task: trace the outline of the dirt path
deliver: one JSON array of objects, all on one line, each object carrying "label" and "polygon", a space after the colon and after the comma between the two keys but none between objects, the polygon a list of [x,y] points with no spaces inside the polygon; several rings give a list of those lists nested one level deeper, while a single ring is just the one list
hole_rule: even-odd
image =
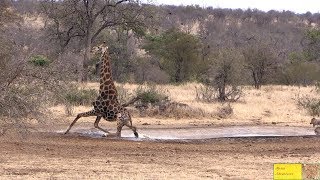
[{"label": "dirt path", "polygon": [[33,133],[24,140],[13,140],[7,137],[2,137],[0,149],[0,179],[15,179],[19,178],[24,179],[42,179],[46,178],[59,179],[169,179],[265,179],[271,179],[273,171],[273,163],[301,162],[302,163],[320,163],[320,138],[316,137],[310,137],[306,138],[298,137],[264,138],[227,138],[185,142],[169,141],[130,141],[118,139],[80,137],[73,134],[66,136],[49,133]]}]

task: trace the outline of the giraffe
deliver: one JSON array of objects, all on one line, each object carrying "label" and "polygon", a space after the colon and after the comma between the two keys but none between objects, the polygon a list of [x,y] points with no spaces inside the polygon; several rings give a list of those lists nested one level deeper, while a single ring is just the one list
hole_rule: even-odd
[{"label": "giraffe", "polygon": [[[112,74],[110,64],[110,56],[108,50],[108,48],[105,43],[97,47],[93,48],[94,53],[101,53],[100,61],[102,61],[100,72],[100,81],[99,94],[97,98],[93,103],[93,109],[90,111],[78,114],[65,133],[66,135],[70,131],[71,127],[82,117],[96,116],[96,119],[94,123],[94,127],[108,134],[107,137],[121,137],[121,131],[124,125],[125,126],[129,127],[133,132],[137,139],[138,135],[136,127],[132,125],[132,120],[130,114],[124,106],[119,103],[117,96],[117,91],[112,78]],[[108,121],[117,121],[117,133],[112,133],[102,128],[98,125],[101,119],[102,118]]]}]

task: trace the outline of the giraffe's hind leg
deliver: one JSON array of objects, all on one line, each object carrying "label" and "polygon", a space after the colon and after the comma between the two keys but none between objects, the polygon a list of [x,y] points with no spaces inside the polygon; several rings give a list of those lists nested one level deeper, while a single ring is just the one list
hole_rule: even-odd
[{"label": "giraffe's hind leg", "polygon": [[122,119],[118,118],[117,119],[117,132],[115,133],[110,133],[106,136],[109,137],[121,137],[121,132],[124,125],[125,125]]},{"label": "giraffe's hind leg", "polygon": [[75,123],[78,122],[76,121],[82,117],[95,116],[97,116],[97,114],[95,110],[92,110],[84,113],[82,113],[78,114],[74,120],[70,125],[64,134],[67,134]]},{"label": "giraffe's hind leg", "polygon": [[94,123],[94,127],[108,134],[109,134],[109,131],[106,130],[101,128],[102,127],[98,127],[100,126],[98,125],[102,117],[101,116],[97,116],[96,121]]},{"label": "giraffe's hind leg", "polygon": [[136,138],[140,137],[139,136],[137,130],[137,128],[136,127],[132,125],[132,121],[130,119],[130,122],[126,122],[126,124],[125,125],[130,128],[133,132]]},{"label": "giraffe's hind leg", "polygon": [[119,113],[117,116],[117,131],[116,133],[108,134],[108,137],[121,137],[121,133],[123,126],[127,126],[128,127],[133,131],[136,138],[138,138],[137,128],[134,126],[132,126],[132,122],[130,114],[127,112],[123,113]]}]

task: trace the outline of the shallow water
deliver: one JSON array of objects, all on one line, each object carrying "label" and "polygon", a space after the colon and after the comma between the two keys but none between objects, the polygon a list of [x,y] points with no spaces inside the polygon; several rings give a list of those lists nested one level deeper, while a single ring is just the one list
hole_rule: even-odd
[{"label": "shallow water", "polygon": [[[199,128],[201,127],[193,128],[169,129],[170,128],[156,129],[139,129],[139,139],[134,138],[134,136],[131,130],[125,129],[122,132],[122,137],[127,139],[138,140],[150,139],[159,140],[191,140],[210,139],[214,138],[237,137],[266,137],[289,136],[306,136],[315,135],[314,128],[310,127],[296,127],[258,126],[233,126],[229,127],[221,127]],[[90,129],[80,128],[73,128],[71,133],[75,133],[82,136],[86,136],[95,138],[99,138],[106,137],[104,133],[94,128]],[[57,133],[64,133],[60,129]]]}]

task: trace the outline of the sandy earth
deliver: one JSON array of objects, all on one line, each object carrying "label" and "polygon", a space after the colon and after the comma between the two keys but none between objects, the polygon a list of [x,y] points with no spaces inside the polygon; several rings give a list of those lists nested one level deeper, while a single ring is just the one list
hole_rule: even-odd
[{"label": "sandy earth", "polygon": [[273,163],[320,163],[320,137],[310,137],[255,138],[226,138],[192,141],[131,141],[124,139],[95,138],[79,136],[75,134],[64,135],[55,133],[30,133],[26,138],[22,139],[2,136],[0,140],[0,179],[273,179]]}]

